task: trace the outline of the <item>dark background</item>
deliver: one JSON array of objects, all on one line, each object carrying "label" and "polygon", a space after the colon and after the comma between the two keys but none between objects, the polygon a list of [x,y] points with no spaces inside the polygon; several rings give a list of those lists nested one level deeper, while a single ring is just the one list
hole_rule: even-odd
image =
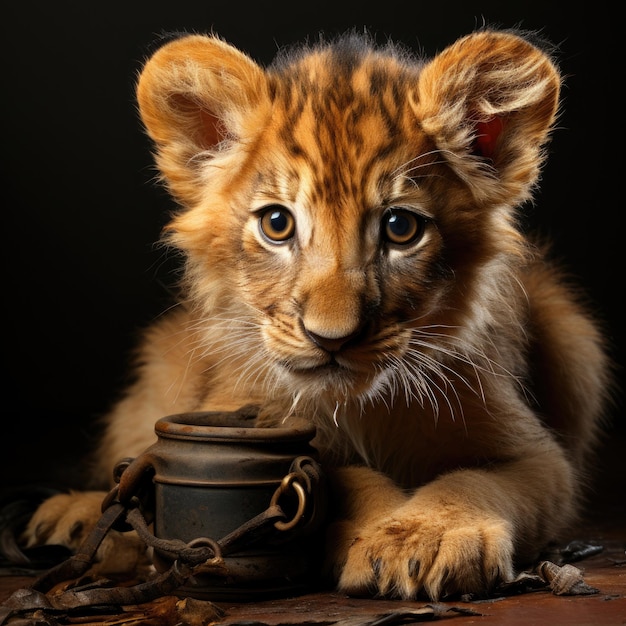
[{"label": "dark background", "polygon": [[[2,123],[4,319],[3,420],[0,432],[1,483],[56,480],[78,482],[82,474],[75,462],[94,434],[94,419],[108,407],[123,379],[127,357],[138,328],[153,318],[169,303],[167,288],[176,265],[154,244],[173,204],[155,183],[150,148],[137,118],[133,92],[137,72],[151,45],[163,31],[214,31],[266,64],[279,48],[323,31],[330,34],[354,27],[370,29],[381,42],[390,36],[430,55],[482,24],[538,30],[560,47],[559,60],[566,77],[563,113],[535,205],[528,208],[528,222],[555,239],[557,252],[566,258],[607,325],[613,356],[620,367],[624,360],[624,242],[621,218],[624,208],[623,62],[620,21],[607,3],[596,2],[583,6],[545,2],[378,2],[367,8],[364,3],[317,2],[313,3],[155,2],[14,2],[2,9]],[[623,402],[618,401],[611,432],[624,433]]]}]

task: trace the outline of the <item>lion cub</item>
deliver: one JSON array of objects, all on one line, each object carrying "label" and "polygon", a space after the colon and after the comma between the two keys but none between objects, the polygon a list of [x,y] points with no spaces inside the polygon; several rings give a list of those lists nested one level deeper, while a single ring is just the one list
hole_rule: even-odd
[{"label": "lion cub", "polygon": [[[607,393],[608,371],[601,333],[557,268],[518,226],[517,207],[531,198],[559,106],[560,74],[550,55],[518,33],[481,30],[461,38],[431,59],[419,59],[392,43],[378,48],[367,36],[351,34],[283,54],[267,69],[216,36],[186,35],[165,44],[145,63],[136,89],[141,118],[154,144],[159,173],[180,207],[165,230],[165,241],[185,256],[181,305],[147,329],[137,354],[136,379],[106,419],[106,432],[92,461],[101,481],[120,458],[138,455],[155,440],[153,426],[156,419],[177,412],[232,409],[256,403],[265,427],[303,416],[317,426],[315,443],[333,482],[336,518],[329,523],[325,570],[343,592],[410,599],[422,595],[435,599],[462,592],[486,593],[499,582],[508,580],[575,518],[586,460],[593,447]],[[76,492],[62,510],[45,502],[28,527],[31,544],[53,538],[74,545],[68,532],[86,495]],[[110,568],[116,569],[115,551],[109,554]]]}]

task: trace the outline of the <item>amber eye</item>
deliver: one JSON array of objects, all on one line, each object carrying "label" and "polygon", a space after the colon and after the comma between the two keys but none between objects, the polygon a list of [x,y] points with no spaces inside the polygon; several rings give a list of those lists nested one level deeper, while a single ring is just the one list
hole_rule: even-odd
[{"label": "amber eye", "polygon": [[414,243],[420,239],[424,232],[426,219],[408,210],[396,208],[392,208],[386,212],[383,219],[382,230],[383,238],[390,243],[401,246],[405,246]]},{"label": "amber eye", "polygon": [[261,232],[269,241],[280,243],[290,239],[295,234],[295,221],[291,213],[284,207],[280,205],[270,205],[264,209],[259,220],[259,227]]}]

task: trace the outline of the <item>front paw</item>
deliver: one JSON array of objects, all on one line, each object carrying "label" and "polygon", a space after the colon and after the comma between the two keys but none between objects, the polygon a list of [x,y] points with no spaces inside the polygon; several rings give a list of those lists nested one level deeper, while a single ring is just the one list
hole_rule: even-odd
[{"label": "front paw", "polygon": [[377,595],[413,599],[424,593],[432,600],[464,593],[486,594],[499,581],[513,579],[513,539],[510,527],[505,521],[481,513],[447,509],[426,511],[398,510],[394,515],[373,524],[368,524],[357,532],[355,523],[339,523],[333,527],[330,547],[335,559],[335,569],[339,590],[352,595]]},{"label": "front paw", "polygon": [[[40,505],[27,524],[22,539],[27,548],[39,545],[63,545],[75,553],[96,525],[101,516],[101,504],[106,494],[102,492],[72,492],[51,496]],[[145,546],[134,532],[119,532],[111,529],[100,544],[89,572],[92,576],[105,576],[135,574],[143,577],[149,567],[149,563]]]}]

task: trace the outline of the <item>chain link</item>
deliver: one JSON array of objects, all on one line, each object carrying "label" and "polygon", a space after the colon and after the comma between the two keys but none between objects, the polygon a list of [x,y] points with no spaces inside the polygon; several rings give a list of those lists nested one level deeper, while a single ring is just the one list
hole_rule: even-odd
[{"label": "chain link", "polygon": [[299,481],[299,475],[294,472],[285,476],[271,498],[270,506],[280,506],[278,501],[291,491],[295,492],[298,500],[298,505],[296,511],[291,519],[292,520],[284,521],[279,520],[274,523],[274,527],[280,531],[287,531],[296,527],[305,514],[307,502],[307,496],[305,489]]}]

